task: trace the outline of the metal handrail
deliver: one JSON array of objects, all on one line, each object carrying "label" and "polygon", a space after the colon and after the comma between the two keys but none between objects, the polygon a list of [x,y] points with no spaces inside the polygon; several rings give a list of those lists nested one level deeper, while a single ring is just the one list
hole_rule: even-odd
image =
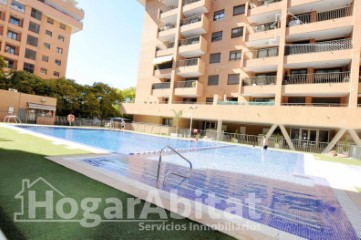
[{"label": "metal handrail", "polygon": [[152,84],[152,88],[153,90],[156,89],[169,89],[170,87],[170,82],[166,82],[164,83],[156,83]]},{"label": "metal handrail", "polygon": [[203,21],[202,20],[202,15],[198,15],[196,16],[188,17],[188,18],[181,20],[180,26],[183,26],[199,22]]},{"label": "metal handrail", "polygon": [[286,55],[305,54],[309,53],[322,52],[335,51],[340,50],[351,49],[352,47],[352,39],[338,39],[340,40],[335,40],[322,42],[306,44],[295,44],[286,46]]},{"label": "metal handrail", "polygon": [[287,75],[284,80],[282,85],[295,84],[309,84],[330,83],[340,83],[349,82],[350,80],[350,72],[332,72],[328,73],[324,73],[304,74],[299,74]]},{"label": "metal handrail", "polygon": [[160,150],[159,159],[157,173],[156,184],[157,188],[159,188],[159,184],[160,170],[162,158],[163,154],[166,149],[169,149],[175,153],[189,164],[190,168],[189,175],[187,176],[182,175],[177,173],[171,172],[167,174],[164,178],[163,182],[163,186],[165,185],[166,181],[167,178],[171,175],[175,175],[180,177],[184,179],[178,184],[180,184],[184,182],[190,176],[192,169],[192,163],[186,158],[173,148],[171,146],[167,145],[168,146],[163,147],[161,151]]},{"label": "metal handrail", "polygon": [[177,61],[177,65],[175,66],[179,67],[194,66],[198,64],[199,58],[193,58],[189,59],[181,60]]},{"label": "metal handrail", "polygon": [[179,43],[180,46],[185,46],[189,45],[198,44],[200,42],[201,38],[201,36],[195,36],[197,37],[193,37],[185,39],[180,40]]},{"label": "metal handrail", "polygon": [[268,85],[275,84],[276,82],[276,77],[278,77],[274,75],[270,75],[268,76],[261,76],[251,77],[243,78],[242,81],[242,86],[250,86],[255,84],[256,85]]}]

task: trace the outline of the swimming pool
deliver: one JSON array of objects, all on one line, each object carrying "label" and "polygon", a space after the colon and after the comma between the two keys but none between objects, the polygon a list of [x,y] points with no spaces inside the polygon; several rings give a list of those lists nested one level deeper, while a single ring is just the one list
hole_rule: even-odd
[{"label": "swimming pool", "polygon": [[[303,174],[303,167],[304,155],[290,152],[282,152],[270,150],[264,151],[259,148],[226,145],[219,143],[204,142],[200,141],[196,142],[156,137],[116,131],[54,128],[47,127],[25,127],[29,130],[105,149],[122,154],[121,156],[89,158],[85,158],[81,161],[101,171],[108,171],[146,184],[150,186],[156,186],[157,156],[123,157],[132,152],[138,152],[159,150],[165,145],[170,145],[176,148],[209,148],[198,151],[185,152],[184,156],[191,160],[194,168],[190,177],[185,183],[179,185],[180,179],[176,177],[171,177],[167,180],[166,185],[161,187],[164,191],[178,190],[178,194],[183,197],[204,203],[213,193],[220,202],[214,207],[220,210],[224,210],[230,206],[244,210],[234,214],[307,239],[328,239],[332,240],[347,239],[358,239],[356,233],[331,189],[325,180],[308,177]],[[184,162],[172,154],[166,154],[161,169],[161,180],[168,173],[175,170],[185,174],[189,171]],[[235,200],[245,199],[250,192],[262,201],[257,205],[256,210],[261,216],[256,219],[252,218],[243,203]],[[222,148],[218,146],[227,146]]]}]

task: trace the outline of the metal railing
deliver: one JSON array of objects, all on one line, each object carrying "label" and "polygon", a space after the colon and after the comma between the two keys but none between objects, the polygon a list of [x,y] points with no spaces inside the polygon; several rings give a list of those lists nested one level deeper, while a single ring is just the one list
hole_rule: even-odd
[{"label": "metal railing", "polygon": [[199,22],[202,20],[202,15],[196,15],[198,16],[194,16],[181,20],[180,26],[190,25],[191,24]]},{"label": "metal railing", "polygon": [[352,39],[338,39],[340,40],[335,40],[316,43],[306,44],[298,44],[290,45],[286,46],[286,55],[290,55],[303,54],[321,52],[336,51],[340,50],[351,49],[352,47]]},{"label": "metal railing", "polygon": [[252,27],[255,32],[260,32],[276,29],[280,27],[279,24],[280,26],[280,21],[276,22],[273,22],[262,24],[255,26]]},{"label": "metal railing", "polygon": [[283,103],[280,105],[285,106],[296,106],[313,107],[348,107],[348,104],[332,103]]},{"label": "metal railing", "polygon": [[159,46],[157,47],[157,51],[166,50],[166,49],[170,49],[174,48],[175,44],[175,42],[168,42],[163,44],[165,45],[163,46]]},{"label": "metal railing", "polygon": [[260,77],[253,77],[243,78],[242,81],[242,86],[260,85],[271,85],[276,83],[276,80],[277,76],[264,76]]},{"label": "metal railing", "polygon": [[260,102],[245,102],[229,101],[218,101],[217,104],[220,105],[242,105],[259,106],[274,106],[274,101]]},{"label": "metal railing", "polygon": [[290,75],[286,76],[284,82],[283,80],[283,85],[292,84],[310,84],[331,83],[340,83],[349,82],[350,78],[350,72],[336,72],[332,73],[324,73],[304,74],[300,74]]},{"label": "metal railing", "polygon": [[193,3],[201,1],[199,0],[184,0],[183,5],[193,4],[191,3]]},{"label": "metal railing", "polygon": [[257,52],[256,58],[264,58],[278,56],[278,47],[272,47],[274,48],[270,48],[258,49]]},{"label": "metal railing", "polygon": [[175,84],[175,88],[195,88],[197,84],[198,81],[196,80],[189,80],[185,81],[177,81]]},{"label": "metal railing", "polygon": [[198,37],[194,37],[180,40],[179,43],[180,46],[186,46],[196,44],[198,44],[200,41],[201,36],[196,36]]},{"label": "metal railing", "polygon": [[172,29],[176,28],[175,27],[175,25],[173,24],[168,24],[164,26],[161,26],[158,31],[161,32],[166,31]]},{"label": "metal railing", "polygon": [[164,83],[156,83],[152,84],[152,88],[153,90],[156,89],[169,89],[170,87],[170,82],[166,82]]},{"label": "metal railing", "polygon": [[331,10],[317,13],[317,21],[324,21],[334,19],[341,18],[349,16],[352,16],[353,8],[352,4],[351,6],[349,6],[342,8]]},{"label": "metal railing", "polygon": [[162,14],[173,10],[178,8],[178,6],[167,6],[160,9],[160,14]]},{"label": "metal railing", "polygon": [[179,67],[194,66],[198,65],[199,58],[191,58],[193,59],[189,59],[181,60],[177,61],[177,65],[175,66]]}]

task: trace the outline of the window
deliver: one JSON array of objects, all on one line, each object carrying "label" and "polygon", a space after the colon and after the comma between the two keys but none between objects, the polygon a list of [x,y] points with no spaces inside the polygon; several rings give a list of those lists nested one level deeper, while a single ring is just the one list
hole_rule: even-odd
[{"label": "window", "polygon": [[14,40],[17,40],[18,36],[18,34],[12,31],[8,30],[7,37]]},{"label": "window", "polygon": [[49,43],[45,43],[43,44],[46,49],[50,49],[51,45]]},{"label": "window", "polygon": [[32,17],[40,21],[41,21],[42,16],[42,12],[34,8],[33,7],[31,13],[31,17]]},{"label": "window", "polygon": [[12,60],[8,59],[4,59],[4,60],[6,67],[10,69],[14,69],[15,67],[15,62]]},{"label": "window", "polygon": [[36,59],[36,51],[30,49],[26,49],[25,54],[25,58],[26,58],[34,60]]},{"label": "window", "polygon": [[10,45],[6,45],[5,50],[5,52],[15,55],[17,55],[16,51],[16,47]]},{"label": "window", "polygon": [[25,12],[25,7],[22,3],[12,0],[11,4],[11,8],[23,13]]},{"label": "window", "polygon": [[40,71],[40,73],[46,75],[47,73],[47,69],[45,68],[41,68]]},{"label": "window", "polygon": [[27,44],[29,44],[29,45],[37,47],[38,45],[38,38],[30,35],[28,35],[27,38]]},{"label": "window", "polygon": [[63,43],[64,41],[64,36],[60,35],[58,35],[58,40],[62,41]]},{"label": "window", "polygon": [[239,80],[240,76],[239,74],[229,74],[228,77],[227,85],[234,85],[239,84]]},{"label": "window", "polygon": [[61,23],[60,24],[60,28],[64,30],[66,30],[66,25]]},{"label": "window", "polygon": [[206,100],[206,104],[213,104],[213,97],[207,97]]},{"label": "window", "polygon": [[45,33],[47,35],[51,37],[52,37],[52,32],[48,30],[46,30]]},{"label": "window", "polygon": [[263,49],[259,49],[257,55],[258,58],[270,57],[277,56],[278,54],[278,48],[261,48]]},{"label": "window", "polygon": [[211,54],[210,57],[210,64],[217,63],[221,62],[220,61],[221,55],[220,53],[214,53],[216,54]]},{"label": "window", "polygon": [[35,73],[34,72],[35,65],[34,64],[26,63],[25,61],[24,65],[23,70],[31,73]]},{"label": "window", "polygon": [[221,11],[214,12],[213,22],[214,21],[218,21],[223,19],[224,17],[224,10],[219,10]]},{"label": "window", "polygon": [[212,36],[211,41],[213,42],[222,40],[222,31],[218,31],[220,32],[216,32],[212,33]]},{"label": "window", "polygon": [[42,61],[47,62],[48,62],[49,58],[48,56],[44,55],[42,57]]},{"label": "window", "polygon": [[53,76],[54,76],[58,78],[60,77],[60,73],[55,71],[53,72]]},{"label": "window", "polygon": [[57,47],[56,49],[56,53],[57,52],[61,54],[63,53],[63,48],[61,48]]},{"label": "window", "polygon": [[242,51],[240,50],[236,50],[238,51],[232,51],[230,52],[229,61],[236,61],[241,59],[241,55]]},{"label": "window", "polygon": [[56,65],[60,66],[61,64],[61,60],[56,59],[55,62]]},{"label": "window", "polygon": [[29,30],[35,33],[39,33],[40,29],[40,25],[33,22],[30,22],[29,25]]},{"label": "window", "polygon": [[52,26],[54,23],[54,19],[48,17],[47,19],[47,23],[51,24]]},{"label": "window", "polygon": [[211,75],[213,76],[208,76],[208,86],[217,85],[218,85],[219,79],[219,75]]},{"label": "window", "polygon": [[240,15],[240,14],[244,14],[245,12],[245,5],[238,5],[240,6],[235,6],[233,9],[233,16]]},{"label": "window", "polygon": [[20,26],[20,20],[12,16],[11,16],[9,20],[9,23],[14,24],[12,25]]},{"label": "window", "polygon": [[243,27],[236,27],[238,28],[233,28],[231,32],[231,38],[235,38],[243,36]]}]

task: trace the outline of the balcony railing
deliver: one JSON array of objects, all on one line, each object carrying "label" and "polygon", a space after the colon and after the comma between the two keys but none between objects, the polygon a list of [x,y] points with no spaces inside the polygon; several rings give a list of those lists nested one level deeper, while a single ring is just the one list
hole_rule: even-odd
[{"label": "balcony railing", "polygon": [[170,87],[170,82],[166,82],[164,83],[155,83],[152,85],[152,89],[169,89]]},{"label": "balcony railing", "polygon": [[186,46],[190,45],[197,44],[200,42],[200,36],[196,36],[198,37],[194,37],[185,39],[178,41],[181,43],[178,45],[182,46]]},{"label": "balcony railing", "polygon": [[199,80],[189,80],[185,81],[180,81],[176,82],[175,88],[195,88],[197,84],[197,81]]},{"label": "balcony railing", "polygon": [[199,22],[202,20],[202,15],[197,15],[199,16],[195,16],[191,17],[181,20],[180,26],[190,25],[191,24]]},{"label": "balcony railing", "polygon": [[310,107],[348,107],[348,104],[334,103],[283,103],[280,105],[285,106],[293,106]]},{"label": "balcony railing", "polygon": [[264,58],[278,56],[278,47],[274,47],[272,48],[268,48],[258,49],[255,58]]},{"label": "balcony railing", "polygon": [[352,39],[341,39],[339,40],[335,40],[316,43],[308,44],[293,44],[295,45],[286,46],[286,55],[304,54],[308,53],[325,52],[350,49],[352,48]]},{"label": "balcony railing", "polygon": [[184,0],[183,5],[186,5],[194,3],[199,1],[201,0]]},{"label": "balcony railing", "polygon": [[168,24],[159,28],[159,32],[167,31],[168,30],[176,28],[175,27],[175,25],[173,24]]},{"label": "balcony railing", "polygon": [[352,16],[353,6],[348,6],[346,7],[322,12],[314,13],[308,13],[292,17],[293,18],[289,19],[288,25],[289,27],[303,24],[307,23],[325,21],[340,18],[351,16]]},{"label": "balcony railing", "polygon": [[160,9],[160,14],[168,12],[177,8],[179,7],[177,6],[167,6]]},{"label": "balcony railing", "polygon": [[175,66],[180,67],[195,66],[198,64],[199,58],[191,58],[193,59],[188,59],[177,61],[177,65]]},{"label": "balcony railing", "polygon": [[270,85],[275,84],[276,80],[276,76],[264,76],[260,77],[253,77],[243,78],[242,81],[242,86],[260,85]]},{"label": "balcony railing", "polygon": [[272,22],[258,25],[253,27],[253,30],[256,32],[262,32],[270,30],[276,29],[280,27],[280,21],[276,22]]},{"label": "balcony railing", "polygon": [[340,83],[349,82],[350,80],[350,72],[336,72],[334,73],[322,73],[308,74],[290,75],[286,76],[284,81],[283,82],[284,85],[291,84],[311,84],[332,83]]},{"label": "balcony railing", "polygon": [[168,49],[170,49],[174,48],[175,44],[175,42],[168,42],[163,44],[165,45],[163,46],[159,46],[157,47],[157,51]]}]

